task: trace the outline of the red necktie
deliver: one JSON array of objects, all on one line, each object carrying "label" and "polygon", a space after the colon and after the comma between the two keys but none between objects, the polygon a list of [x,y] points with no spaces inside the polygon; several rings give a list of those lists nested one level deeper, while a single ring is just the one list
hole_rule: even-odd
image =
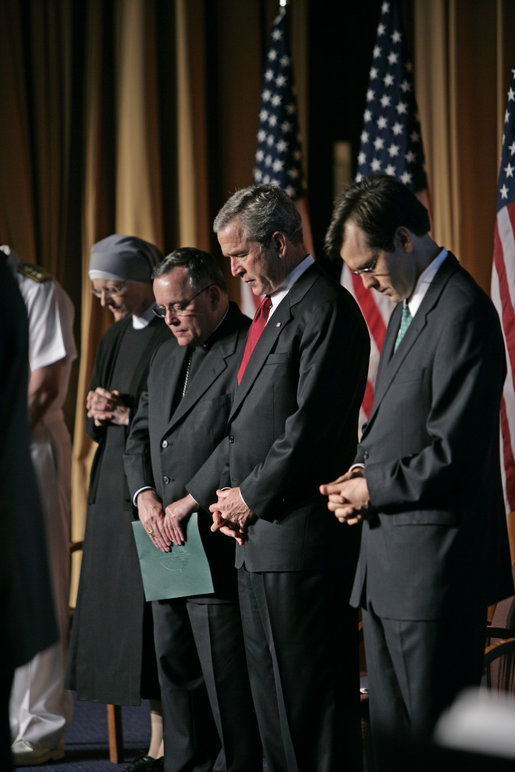
[{"label": "red necktie", "polygon": [[242,361],[239,369],[237,379],[239,384],[243,375],[246,366],[250,358],[252,352],[267,322],[272,302],[269,296],[265,296],[257,310],[253,320],[250,326]]}]

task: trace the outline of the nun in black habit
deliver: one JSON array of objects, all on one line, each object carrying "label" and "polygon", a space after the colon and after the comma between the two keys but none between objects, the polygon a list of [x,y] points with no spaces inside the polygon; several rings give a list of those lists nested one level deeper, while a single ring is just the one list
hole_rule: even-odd
[{"label": "nun in black habit", "polygon": [[145,386],[151,355],[160,343],[173,337],[165,324],[152,313],[153,296],[151,275],[154,267],[164,257],[155,246],[139,238],[114,234],[92,245],[89,272],[93,293],[113,314],[115,321],[100,340],[86,403],[87,415],[86,432],[98,444],[91,470],[86,527],[77,602],[73,620],[66,686],[76,691],[78,699],[121,705],[138,705],[142,697],[150,700],[152,733],[149,751],[130,768],[136,770],[162,770],[162,723],[152,629],[151,604],[145,602],[140,571],[131,523],[135,516],[126,483],[122,456],[131,421],[135,413],[140,395]]}]

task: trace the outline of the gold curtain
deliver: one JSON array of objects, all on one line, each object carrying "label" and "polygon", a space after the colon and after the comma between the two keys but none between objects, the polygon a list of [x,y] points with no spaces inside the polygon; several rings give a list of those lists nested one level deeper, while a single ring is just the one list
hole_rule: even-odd
[{"label": "gold curtain", "polygon": [[[63,283],[66,248],[66,226],[69,202],[71,123],[71,59],[72,55],[71,10],[68,0],[48,0],[44,2],[15,3],[4,0],[0,3],[0,103],[2,107],[2,119],[0,123],[0,167],[4,181],[0,189],[0,231],[4,242],[11,244],[21,259],[43,265]],[[31,44],[29,53],[26,49],[27,39]],[[38,129],[33,131],[36,120]]]},{"label": "gold curtain", "polygon": [[178,151],[177,156],[179,231],[179,244],[186,246],[196,246],[206,250],[210,248],[207,151],[207,134],[209,127],[206,112],[206,92],[205,73],[206,61],[203,16],[203,2],[199,0],[176,0],[177,49],[176,61],[177,75],[177,109]]},{"label": "gold curtain", "polygon": [[498,170],[508,83],[515,50],[515,4],[510,0],[415,0],[415,61],[416,85],[428,171],[434,236],[437,241],[449,247],[488,293],[490,286]]}]

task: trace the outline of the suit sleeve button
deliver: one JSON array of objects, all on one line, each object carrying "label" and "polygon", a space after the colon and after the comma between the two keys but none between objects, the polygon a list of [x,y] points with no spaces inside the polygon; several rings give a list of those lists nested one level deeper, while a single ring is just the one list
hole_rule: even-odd
[{"label": "suit sleeve button", "polygon": [[163,480],[164,484],[168,484],[170,482],[170,478],[169,477],[165,475],[164,477],[163,475]]}]

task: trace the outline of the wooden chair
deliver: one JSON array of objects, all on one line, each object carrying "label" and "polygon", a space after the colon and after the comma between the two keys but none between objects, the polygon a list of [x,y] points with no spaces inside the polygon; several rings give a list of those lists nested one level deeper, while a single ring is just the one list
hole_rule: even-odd
[{"label": "wooden chair", "polygon": [[[485,658],[484,662],[487,687],[499,691],[515,695],[515,595],[512,595],[496,604],[489,624],[487,624],[485,646]],[[512,566],[513,577],[515,583],[515,562]]]},{"label": "wooden chair", "polygon": [[487,688],[515,696],[515,628],[504,628],[487,626],[486,638],[487,644],[485,648],[484,663]]},{"label": "wooden chair", "polygon": [[[117,764],[123,762],[124,758],[122,717],[121,706],[111,704],[107,704],[106,708],[107,714],[108,743],[109,745],[109,761]],[[79,540],[70,542],[70,556],[83,548],[83,541]],[[69,610],[70,614],[70,632],[73,619],[74,607],[70,606]]]},{"label": "wooden chair", "polygon": [[109,758],[111,762],[117,764],[123,762],[124,758],[123,737],[123,732],[121,706],[110,704],[106,704],[107,714],[108,737],[109,747]]}]

